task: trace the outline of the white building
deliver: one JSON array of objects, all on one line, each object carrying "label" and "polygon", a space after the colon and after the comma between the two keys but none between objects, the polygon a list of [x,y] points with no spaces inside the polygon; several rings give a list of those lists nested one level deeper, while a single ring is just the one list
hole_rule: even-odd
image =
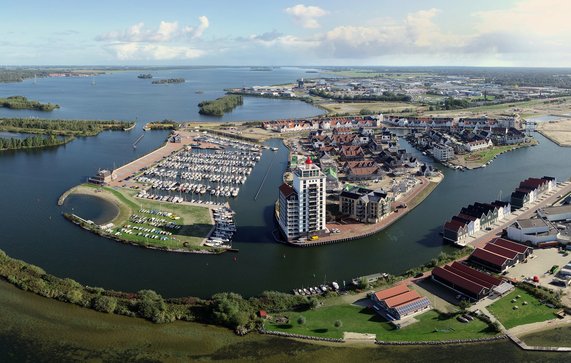
[{"label": "white building", "polygon": [[279,191],[279,224],[282,232],[289,241],[300,238],[308,238],[321,235],[326,231],[326,176],[308,157],[304,163],[299,165],[294,171],[293,182],[292,186],[285,183],[280,186]]},{"label": "white building", "polygon": [[493,143],[489,140],[477,140],[479,141],[474,141],[466,143],[465,145],[466,149],[468,152],[472,152],[488,148],[493,146]]},{"label": "white building", "polygon": [[435,158],[440,161],[446,161],[452,159],[454,156],[454,149],[451,147],[447,145],[443,144],[435,144],[432,150],[432,153]]},{"label": "white building", "polygon": [[559,237],[559,231],[553,228],[541,218],[531,219],[518,220],[507,228],[507,237],[512,240],[524,243],[530,243],[533,245],[543,242],[548,242],[557,241]]}]

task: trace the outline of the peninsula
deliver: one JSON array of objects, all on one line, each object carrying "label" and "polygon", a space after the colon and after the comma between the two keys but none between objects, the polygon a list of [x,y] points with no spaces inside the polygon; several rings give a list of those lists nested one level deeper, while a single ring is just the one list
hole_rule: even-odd
[{"label": "peninsula", "polygon": [[200,107],[199,113],[205,115],[221,117],[226,113],[231,111],[235,108],[243,104],[243,97],[240,95],[232,95],[226,95],[211,101],[203,101],[198,104],[199,109]]}]

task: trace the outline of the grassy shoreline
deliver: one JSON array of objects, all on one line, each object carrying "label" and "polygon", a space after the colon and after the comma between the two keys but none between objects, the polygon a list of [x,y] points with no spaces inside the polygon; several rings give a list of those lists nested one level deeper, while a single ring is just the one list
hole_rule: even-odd
[{"label": "grassy shoreline", "polygon": [[[66,215],[67,219],[92,232],[104,237],[116,240],[120,242],[132,244],[147,248],[164,250],[172,252],[213,253],[220,253],[220,249],[202,246],[203,241],[213,227],[209,208],[159,202],[133,198],[136,191],[119,188],[102,187],[90,184],[82,184],[71,189],[63,194],[58,201],[58,205],[63,205],[66,198],[72,195],[86,195],[103,199],[117,207],[118,211],[117,215],[105,224],[112,223],[114,227],[106,229],[77,217],[82,216]],[[156,221],[151,223],[138,220],[143,218],[147,219],[154,218],[163,222],[164,227],[157,225]],[[140,232],[136,233],[124,232],[128,230],[140,231],[140,228],[152,229],[157,232],[147,233]],[[147,211],[170,213],[164,217]],[[147,235],[155,236],[158,238],[147,237]],[[172,233],[172,235],[165,234],[165,232]]]}]

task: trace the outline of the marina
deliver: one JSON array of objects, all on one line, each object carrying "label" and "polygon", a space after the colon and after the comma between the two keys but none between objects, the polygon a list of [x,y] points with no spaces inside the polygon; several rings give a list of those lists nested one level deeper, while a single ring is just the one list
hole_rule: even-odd
[{"label": "marina", "polygon": [[[245,183],[252,170],[261,157],[260,147],[253,144],[217,136],[202,136],[193,138],[194,140],[216,146],[216,149],[194,146],[190,146],[166,157],[154,165],[142,171],[134,180],[148,188],[139,192],[137,197],[179,203],[185,201],[214,204],[223,204],[227,198],[236,198],[240,191],[240,186]],[[211,198],[207,201],[200,198],[206,195]]]}]

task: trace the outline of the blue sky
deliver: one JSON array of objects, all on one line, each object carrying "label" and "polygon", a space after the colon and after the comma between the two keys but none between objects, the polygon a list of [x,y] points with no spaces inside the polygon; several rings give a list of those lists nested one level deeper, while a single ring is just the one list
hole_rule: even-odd
[{"label": "blue sky", "polygon": [[3,0],[0,9],[0,65],[463,65],[486,66],[571,66],[571,23],[567,20],[571,11],[571,0],[482,0],[478,1],[424,0],[395,1],[371,0],[298,2],[294,1],[191,1],[158,1],[100,0],[95,2],[34,0],[24,1]]}]

